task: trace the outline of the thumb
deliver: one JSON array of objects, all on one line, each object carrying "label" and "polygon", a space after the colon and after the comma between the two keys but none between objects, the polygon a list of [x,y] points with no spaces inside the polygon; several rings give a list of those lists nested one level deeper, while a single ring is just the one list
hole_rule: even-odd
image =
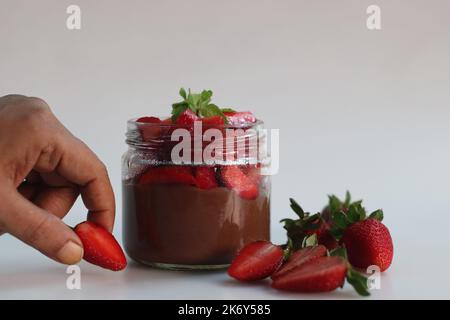
[{"label": "thumb", "polygon": [[64,264],[70,265],[79,262],[83,256],[83,250],[81,242],[77,235],[57,217],[34,205],[17,192],[13,192],[2,199],[3,205],[0,209],[0,216],[2,228],[5,232],[9,233],[22,241],[38,250],[48,257]]}]

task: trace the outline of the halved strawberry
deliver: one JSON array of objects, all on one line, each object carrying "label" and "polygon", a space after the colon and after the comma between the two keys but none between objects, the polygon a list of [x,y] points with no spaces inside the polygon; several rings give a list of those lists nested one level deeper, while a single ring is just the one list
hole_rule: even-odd
[{"label": "halved strawberry", "polygon": [[187,166],[163,166],[159,167],[153,167],[149,169],[144,173],[143,173],[139,179],[139,184],[176,184],[195,185],[196,183],[195,179],[192,173],[192,168]]},{"label": "halved strawberry", "polygon": [[227,116],[227,117],[229,124],[234,125],[252,123],[256,122],[256,118],[252,113],[248,111],[243,111],[245,112],[224,112],[224,115]]},{"label": "halved strawberry", "polygon": [[239,252],[229,268],[227,273],[232,277],[241,281],[251,281],[260,280],[268,277],[276,271],[282,262],[283,258],[283,252],[282,248],[267,241],[257,241],[248,244],[243,248]]},{"label": "halved strawberry", "polygon": [[87,221],[77,225],[74,230],[80,239],[83,245],[84,253],[83,259],[91,263],[110,270],[117,271],[124,269],[127,265],[127,261],[123,251],[119,244],[111,233],[110,233],[102,227],[92,222]]},{"label": "halved strawberry", "polygon": [[343,285],[347,271],[347,264],[345,260],[340,257],[334,256],[330,257],[326,256],[312,260],[289,272],[283,276],[276,278],[272,283],[272,287],[282,290],[301,292],[325,292],[334,290]]},{"label": "halved strawberry", "polygon": [[201,189],[211,189],[217,187],[218,185],[216,178],[216,175],[214,167],[208,166],[197,166],[195,169],[195,178],[197,187]]},{"label": "halved strawberry", "polygon": [[306,247],[295,252],[291,255],[286,263],[276,272],[272,275],[272,279],[274,280],[283,276],[304,264],[317,258],[325,256],[327,253],[327,247],[320,245],[316,246],[312,246]]},{"label": "halved strawberry", "polygon": [[225,186],[237,192],[239,196],[245,199],[250,200],[256,199],[259,195],[259,191],[258,186],[245,175],[241,169],[237,166],[222,166],[220,171],[222,180],[224,182]]},{"label": "halved strawberry", "polygon": [[[152,125],[144,126],[146,125],[140,127],[141,136],[144,141],[150,141],[154,139],[159,137],[161,133],[161,128],[160,126]],[[141,123],[156,124],[160,124],[161,122],[160,118],[154,117],[142,117],[138,119],[137,118],[136,122]]]}]

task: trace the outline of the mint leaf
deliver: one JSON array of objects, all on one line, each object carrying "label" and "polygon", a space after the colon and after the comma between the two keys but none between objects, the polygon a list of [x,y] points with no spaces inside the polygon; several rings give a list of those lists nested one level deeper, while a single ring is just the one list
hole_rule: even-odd
[{"label": "mint leaf", "polygon": [[187,94],[184,88],[181,88],[179,92],[180,96],[184,98],[185,101],[187,98]]},{"label": "mint leaf", "polygon": [[201,108],[199,112],[201,116],[205,117],[218,116],[222,117],[224,121],[224,123],[228,124],[228,120],[227,117],[226,117],[218,106],[214,104],[209,104]]},{"label": "mint leaf", "polygon": [[221,111],[225,113],[225,112],[232,113],[236,112],[234,109],[230,108],[222,108]]},{"label": "mint leaf", "polygon": [[175,123],[178,118],[185,110],[189,108],[187,103],[185,102],[180,102],[172,105],[172,122]]}]

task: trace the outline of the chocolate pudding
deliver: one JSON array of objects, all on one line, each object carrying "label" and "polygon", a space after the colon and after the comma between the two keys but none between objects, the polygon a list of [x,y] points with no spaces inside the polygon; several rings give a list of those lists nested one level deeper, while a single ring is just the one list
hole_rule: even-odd
[{"label": "chocolate pudding", "polygon": [[216,267],[229,264],[238,250],[246,244],[255,240],[270,240],[270,215],[269,191],[262,186],[256,199],[247,200],[241,197],[233,190],[222,186],[207,190],[188,185],[174,184],[141,184],[123,181],[123,202],[124,214],[123,218],[124,246],[129,256],[137,261],[152,265],[175,265],[175,267],[191,266],[205,266]]}]

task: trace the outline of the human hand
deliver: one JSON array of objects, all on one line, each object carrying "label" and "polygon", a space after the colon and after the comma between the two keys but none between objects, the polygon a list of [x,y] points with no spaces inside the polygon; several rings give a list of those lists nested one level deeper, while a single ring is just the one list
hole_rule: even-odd
[{"label": "human hand", "polygon": [[114,195],[105,166],[85,144],[70,133],[57,119],[43,100],[17,95],[9,95],[0,98],[0,233],[9,233],[53,259],[65,264],[74,264],[81,260],[83,253],[81,241],[75,233],[60,220],[68,213],[80,193],[88,212],[88,219],[111,231],[114,223],[115,207]]}]

